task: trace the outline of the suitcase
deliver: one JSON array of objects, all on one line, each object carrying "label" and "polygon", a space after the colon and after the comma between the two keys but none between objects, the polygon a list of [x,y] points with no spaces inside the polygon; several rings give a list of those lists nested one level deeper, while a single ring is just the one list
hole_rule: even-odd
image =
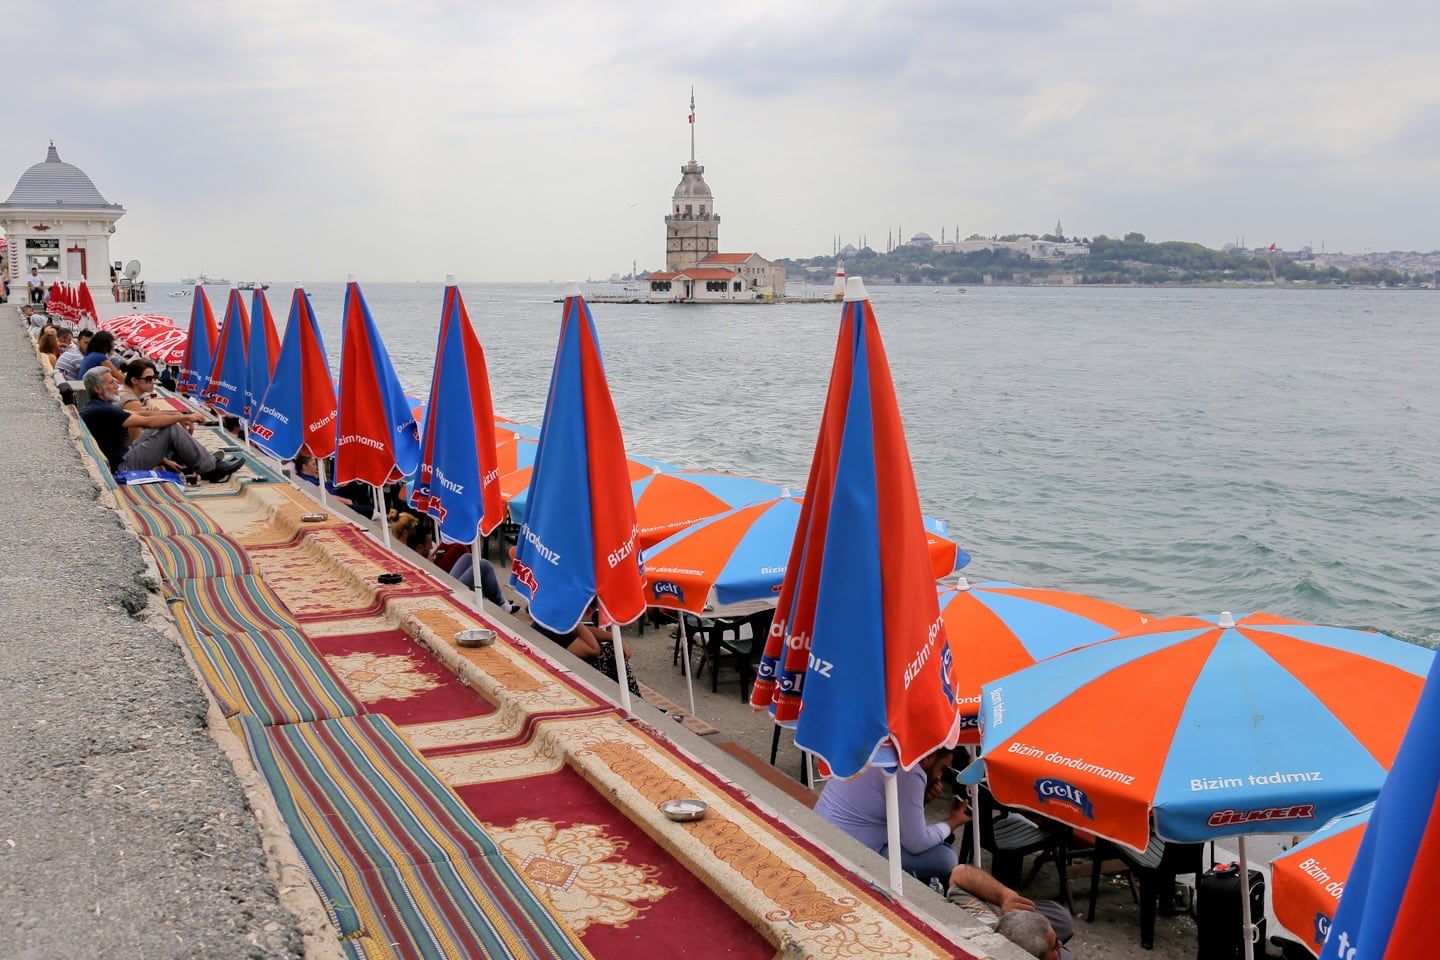
[{"label": "suitcase", "polygon": [[[1198,880],[1195,901],[1198,938],[1197,960],[1241,960],[1244,955],[1240,880],[1238,863],[1210,867]],[[1265,902],[1265,885],[1263,876],[1258,870],[1249,870],[1249,887],[1251,922],[1258,928],[1257,955],[1263,955],[1266,933]]]}]

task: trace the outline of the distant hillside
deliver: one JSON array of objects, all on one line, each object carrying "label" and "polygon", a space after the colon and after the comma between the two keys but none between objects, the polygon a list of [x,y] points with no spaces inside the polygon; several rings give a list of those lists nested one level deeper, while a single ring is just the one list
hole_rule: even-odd
[{"label": "distant hillside", "polygon": [[[1347,269],[1319,261],[1307,250],[1297,252],[1234,248],[1216,250],[1197,243],[1172,241],[1152,243],[1139,233],[1129,233],[1122,239],[1099,236],[1082,240],[1021,235],[930,247],[906,244],[887,253],[849,248],[846,255],[783,261],[790,279],[822,284],[832,281],[838,261],[843,261],[846,271],[880,284],[1140,284],[1294,283],[1308,285],[1435,286],[1435,273],[1412,273],[1381,266],[1351,266]],[[988,245],[991,249],[956,249]],[[1033,257],[1029,250],[1044,253]]]}]

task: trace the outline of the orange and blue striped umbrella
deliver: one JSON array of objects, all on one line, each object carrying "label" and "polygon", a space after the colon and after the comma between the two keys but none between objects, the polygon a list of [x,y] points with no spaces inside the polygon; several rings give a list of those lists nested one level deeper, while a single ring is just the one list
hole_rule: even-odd
[{"label": "orange and blue striped umbrella", "polygon": [[1302,938],[1305,946],[1317,955],[1325,942],[1374,805],[1368,805],[1358,811],[1339,817],[1271,862],[1272,901],[1275,919],[1289,931]]},{"label": "orange and blue striped umbrella", "polygon": [[983,686],[981,708],[982,766],[996,798],[1143,851],[1153,830],[1163,840],[1192,843],[1249,833],[1303,833],[1375,799],[1400,745],[1435,652],[1381,634],[1306,624],[1263,613],[1240,616],[1163,618],[1112,639],[1080,647]]},{"label": "orange and blue striped umbrella", "polygon": [[641,547],[648,548],[700,521],[744,505],[772,500],[782,495],[784,488],[777,484],[721,472],[691,471],[668,472],[657,471],[632,483]]},{"label": "orange and blue striped umbrella", "polygon": [[957,584],[940,586],[941,612],[958,666],[956,692],[962,716],[960,743],[979,744],[978,720],[981,685],[1030,666],[1039,660],[1143,626],[1147,616],[1134,610],[1083,595],[1054,590],[1032,588],[999,581],[970,584],[962,577]]}]

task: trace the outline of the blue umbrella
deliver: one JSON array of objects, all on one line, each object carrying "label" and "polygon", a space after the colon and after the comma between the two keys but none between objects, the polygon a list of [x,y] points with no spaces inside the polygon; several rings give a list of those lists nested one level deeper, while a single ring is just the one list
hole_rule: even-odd
[{"label": "blue umbrella", "polygon": [[177,384],[177,392],[187,394],[200,394],[208,385],[218,333],[212,309],[203,287],[197,284],[194,289],[191,314],[185,351]]},{"label": "blue umbrella", "polygon": [[528,506],[509,580],[530,602],[530,615],[539,624],[561,634],[574,630],[595,601],[613,627],[622,706],[628,711],[630,703],[618,625],[636,620],[646,609],[634,511],[623,438],[606,380],[593,319],[577,285],[567,289],[558,346],[529,487]]},{"label": "blue umbrella", "polygon": [[[418,466],[420,450],[418,425],[361,290],[352,275],[347,282],[343,320],[335,476],[336,485],[359,481],[375,486],[377,507],[385,503],[380,489],[385,483],[414,474]],[[388,548],[391,536],[381,507],[382,538]]]},{"label": "blue umbrella", "polygon": [[289,317],[271,381],[250,430],[253,441],[268,453],[282,460],[293,459],[303,448],[322,461],[334,452],[336,437],[337,397],[322,336],[308,297],[302,287],[297,285],[293,295]]},{"label": "blue umbrella", "polygon": [[228,416],[244,417],[248,388],[248,363],[246,353],[249,336],[249,318],[242,298],[237,288],[231,287],[209,378],[209,384],[203,395]]},{"label": "blue umbrella", "polygon": [[498,471],[495,466],[494,420],[484,355],[474,334],[457,285],[451,276],[446,287],[424,434],[419,472],[411,497],[412,504],[438,518],[441,539],[470,544],[499,524],[505,510],[499,496]]},{"label": "blue umbrella", "polygon": [[253,421],[272,378],[279,353],[279,340],[270,308],[262,285],[257,285],[252,295],[250,326],[250,334],[247,345],[247,373],[244,420]]},{"label": "blue umbrella", "polygon": [[1375,805],[1321,955],[1321,960],[1405,960],[1426,955],[1434,946],[1433,912],[1435,879],[1440,876],[1440,741],[1440,668],[1433,664],[1396,758]]},{"label": "blue umbrella", "polygon": [[[955,744],[960,729],[953,661],[938,602],[928,544],[894,387],[874,314],[860,279],[850,277],[829,389],[798,528],[752,699],[754,706],[774,709],[777,722],[795,723],[797,744],[823,758],[838,777],[854,777],[886,750],[908,769],[939,747]],[[886,777],[892,888],[900,887],[900,846],[895,779]]]}]

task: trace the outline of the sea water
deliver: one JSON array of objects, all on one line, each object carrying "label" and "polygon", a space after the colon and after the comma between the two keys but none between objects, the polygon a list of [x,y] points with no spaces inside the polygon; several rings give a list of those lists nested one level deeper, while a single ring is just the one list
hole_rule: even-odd
[{"label": "sea water", "polygon": [[[871,287],[870,296],[888,353],[924,510],[949,521],[951,534],[974,556],[966,575],[1083,592],[1157,615],[1266,611],[1305,620],[1379,629],[1433,647],[1440,641],[1440,295],[1427,291],[1153,288],[940,288]],[[682,466],[729,470],[799,487],[805,482],[836,345],[840,305],[662,306],[601,304],[591,307],[628,450]],[[487,354],[497,413],[525,422],[540,421],[560,326],[559,284],[462,284],[462,292]],[[439,322],[440,284],[361,284],[404,386],[426,397]],[[342,284],[308,285],[334,367],[339,365]],[[185,322],[190,300],[163,296],[171,287],[153,284],[151,308]],[[274,284],[271,308],[283,329],[292,285]],[[210,289],[218,317],[225,291]],[[589,295],[621,292],[598,284]]]}]

